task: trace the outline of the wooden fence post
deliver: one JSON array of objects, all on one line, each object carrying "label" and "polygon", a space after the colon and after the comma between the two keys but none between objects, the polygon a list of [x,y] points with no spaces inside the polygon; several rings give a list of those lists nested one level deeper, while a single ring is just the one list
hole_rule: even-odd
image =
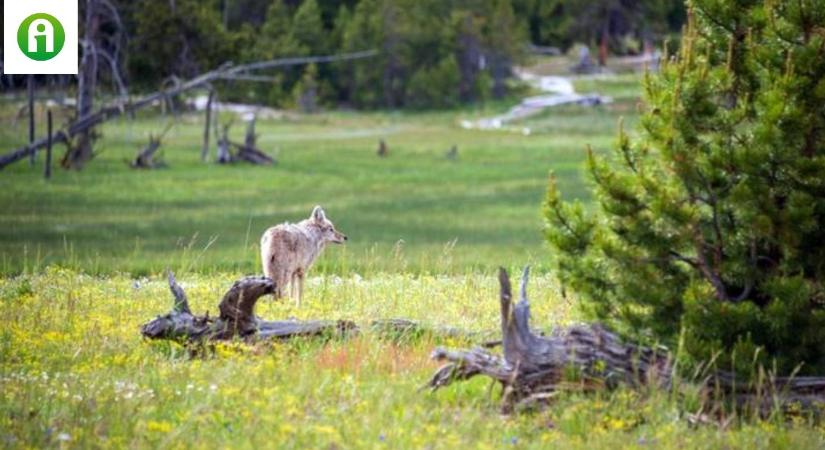
[{"label": "wooden fence post", "polygon": [[210,88],[206,105],[204,132],[203,143],[201,154],[201,158],[202,162],[206,162],[208,157],[209,149],[209,135],[211,122],[212,104],[214,99],[215,93],[214,88]]},{"label": "wooden fence post", "polygon": [[[35,140],[34,94],[34,75],[28,75],[27,82],[29,118],[29,144],[31,145]],[[36,151],[33,151],[30,155],[30,165],[34,166],[36,159]]]},{"label": "wooden fence post", "polygon": [[52,144],[52,114],[51,110],[47,110],[47,134],[46,157],[44,172],[45,179],[50,179],[51,175]]}]

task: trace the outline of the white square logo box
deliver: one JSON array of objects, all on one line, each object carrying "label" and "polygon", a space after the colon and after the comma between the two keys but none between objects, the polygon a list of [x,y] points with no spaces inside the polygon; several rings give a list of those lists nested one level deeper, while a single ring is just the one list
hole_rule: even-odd
[{"label": "white square logo box", "polygon": [[[78,74],[78,0],[3,0],[3,74]],[[24,46],[31,45],[37,50],[53,51],[57,43],[52,19],[29,19],[33,14],[47,14],[57,21],[62,28],[65,36],[63,44],[58,53],[49,59],[37,60],[25,55],[18,40],[18,32],[23,32]]]}]

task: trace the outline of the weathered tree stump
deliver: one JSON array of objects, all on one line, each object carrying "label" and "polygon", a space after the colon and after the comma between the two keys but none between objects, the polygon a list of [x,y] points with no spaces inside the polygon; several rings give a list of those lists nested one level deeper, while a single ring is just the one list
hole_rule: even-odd
[{"label": "weathered tree stump", "polygon": [[458,150],[457,145],[454,144],[446,153],[445,155],[448,160],[454,161],[458,159]]},{"label": "weathered tree stump", "polygon": [[177,284],[174,275],[169,272],[169,286],[174,298],[173,307],[170,312],[142,325],[141,333],[145,338],[173,340],[188,343],[225,340],[240,338],[247,341],[288,339],[296,337],[345,335],[358,329],[351,321],[326,321],[322,320],[308,321],[265,321],[254,315],[254,307],[260,297],[274,292],[274,282],[266,277],[247,277],[235,282],[225,294],[219,304],[219,315],[216,320],[207,315],[199,316],[192,314],[187,297],[181,286]]},{"label": "weathered tree stump", "polygon": [[217,140],[217,163],[222,164],[229,164],[234,161],[233,156],[230,150],[230,145],[228,135],[229,128],[231,127],[232,121],[231,121],[223,125],[222,129],[222,133]]},{"label": "weathered tree stump", "polygon": [[152,169],[166,166],[165,162],[156,157],[157,152],[160,147],[163,138],[171,128],[172,124],[170,123],[159,136],[156,137],[150,134],[149,137],[149,143],[141,150],[137,154],[134,160],[129,163],[130,167],[138,169]]},{"label": "weathered tree stump", "polygon": [[[257,137],[255,133],[254,117],[248,125],[244,144],[231,141],[228,135],[229,129],[232,125],[232,121],[223,126],[222,134],[218,139],[218,153],[217,162],[221,164],[227,164],[239,161],[245,161],[257,165],[271,165],[276,163],[275,159],[265,153],[256,147],[255,144]],[[235,151],[231,151],[234,147]]]}]

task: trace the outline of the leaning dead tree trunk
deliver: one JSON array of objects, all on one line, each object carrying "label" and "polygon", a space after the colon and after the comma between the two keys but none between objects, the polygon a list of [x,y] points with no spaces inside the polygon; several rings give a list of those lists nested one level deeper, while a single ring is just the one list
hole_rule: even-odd
[{"label": "leaning dead tree trunk", "polygon": [[[257,62],[235,66],[229,63],[223,65],[218,68],[178,84],[171,88],[146,95],[130,102],[118,101],[84,117],[80,117],[64,129],[56,132],[52,138],[52,143],[64,143],[106,121],[124,114],[131,114],[158,101],[166,99],[217,80],[230,79],[246,74],[251,71],[279,67],[283,67],[313,63],[325,63],[374,57],[378,55],[378,51],[372,50],[336,55],[282,58],[274,60]],[[23,158],[40,149],[45,148],[48,140],[44,137],[10,152],[4,155],[0,155],[0,169]]]},{"label": "leaning dead tree trunk", "polygon": [[143,149],[139,151],[134,160],[129,163],[130,167],[140,169],[152,169],[166,166],[165,162],[155,158],[157,152],[160,147],[163,138],[172,126],[171,122],[161,134],[156,137],[150,134],[149,138],[149,142]]},{"label": "leaning dead tree trunk", "polygon": [[307,321],[268,321],[258,318],[254,313],[255,306],[260,297],[274,292],[274,282],[266,277],[247,277],[235,282],[224,295],[218,306],[219,314],[218,318],[210,318],[208,314],[200,316],[192,313],[185,293],[170,271],[168,279],[173,298],[173,307],[171,311],[141,326],[141,334],[148,339],[164,339],[185,342],[197,342],[223,340],[239,338],[249,341],[269,339],[273,340],[312,336],[330,336],[346,334],[357,329],[351,321],[329,321],[325,320]]},{"label": "leaning dead tree trunk", "polygon": [[[545,337],[534,334],[529,327],[529,305],[526,292],[528,273],[526,268],[522,280],[520,301],[513,305],[510,281],[505,269],[500,269],[499,278],[500,284],[501,324],[503,355],[498,357],[481,348],[454,351],[438,348],[433,353],[433,359],[450,361],[437,371],[428,384],[435,390],[458,380],[463,380],[479,375],[486,375],[500,382],[504,388],[503,408],[508,411],[517,405],[545,402],[562,383],[576,381],[584,388],[603,386],[614,386],[620,383],[635,385],[653,383],[668,387],[671,379],[671,362],[666,353],[639,346],[624,344],[613,334],[597,325],[583,325],[560,329]],[[571,375],[575,375],[575,380],[570,380]]]},{"label": "leaning dead tree trunk", "polygon": [[[597,324],[573,326],[556,330],[546,337],[534,334],[529,327],[529,306],[526,290],[528,272],[526,268],[521,281],[520,301],[513,306],[509,276],[504,269],[500,269],[499,276],[500,286],[501,326],[503,354],[499,356],[481,348],[462,350],[435,349],[431,357],[447,363],[436,371],[428,384],[433,390],[479,375],[485,375],[499,382],[505,388],[501,407],[508,412],[515,407],[546,403],[557,390],[574,386],[582,389],[611,388],[622,384],[631,386],[652,385],[667,389],[672,386],[673,367],[670,355],[665,349],[652,349],[622,342],[617,336]],[[715,372],[700,383],[710,397],[730,400],[738,407],[750,407],[763,415],[794,404],[806,407],[825,404],[825,377],[779,377],[769,376],[747,383],[726,372]]]}]

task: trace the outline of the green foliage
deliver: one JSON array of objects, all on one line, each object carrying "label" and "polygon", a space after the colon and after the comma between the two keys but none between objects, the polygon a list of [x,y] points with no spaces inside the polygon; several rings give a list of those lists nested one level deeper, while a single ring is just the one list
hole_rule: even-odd
[{"label": "green foliage", "polygon": [[226,61],[231,60],[238,50],[235,46],[237,37],[229,33],[221,26],[219,12],[209,4],[196,0],[149,0],[141,3],[139,8],[130,5],[126,10],[129,14],[125,19],[132,27],[127,33],[135,37],[129,40],[128,57],[127,65],[130,79],[136,84],[155,88],[160,82],[173,75],[187,77],[216,67]]},{"label": "green foliage", "polygon": [[289,29],[289,34],[292,40],[298,44],[300,49],[298,54],[326,54],[329,50],[326,38],[327,32],[324,28],[321,18],[321,13],[316,0],[304,0],[296,11],[292,19]]},{"label": "green foliage", "polygon": [[646,78],[646,111],[641,120],[640,137],[632,139],[621,129],[612,162],[589,156],[588,167],[600,207],[590,216],[578,205],[562,202],[552,181],[546,199],[547,238],[554,250],[561,279],[579,293],[591,317],[606,321],[624,333],[675,344],[679,335],[684,336],[684,350],[695,360],[707,360],[721,350],[720,364],[741,369],[753,366],[752,359],[788,374],[800,363],[804,372],[825,372],[825,256],[825,103],[825,35],[818,31],[825,27],[825,1],[775,3],[698,0],[692,3],[695,19],[687,29],[678,57],[663,66],[660,75]]},{"label": "green foliage", "polygon": [[519,15],[527,17],[531,41],[538,44],[557,46],[565,50],[577,42],[595,45],[605,34],[613,51],[624,53],[633,50],[624,45],[624,38],[631,36],[639,40],[651,39],[660,40],[669,34],[678,32],[684,21],[684,0],[640,0],[636,1],[616,0],[594,0],[588,1],[566,0],[515,0],[515,5]]},{"label": "green foliage", "polygon": [[[128,78],[141,88],[155,88],[170,76],[189,77],[229,61],[238,63],[296,56],[319,55],[374,49],[381,53],[376,58],[356,62],[318,65],[316,80],[322,87],[318,99],[321,104],[346,105],[364,108],[434,108],[474,102],[510,95],[512,67],[525,61],[528,42],[565,47],[576,41],[593,42],[606,25],[617,51],[625,52],[628,41],[636,46],[644,39],[658,40],[681,25],[681,20],[668,18],[682,9],[681,0],[668,0],[576,2],[564,0],[470,0],[454,2],[439,0],[278,0],[263,3],[252,0],[215,1],[179,0],[151,0],[147,3],[118,1],[130,46],[125,54]],[[267,73],[278,78],[275,82],[237,81],[217,85],[222,100],[290,106],[306,69],[301,67],[284,67]]]},{"label": "green foliage", "polygon": [[457,63],[453,57],[447,57],[434,67],[421,69],[415,72],[409,83],[407,95],[411,107],[453,107],[458,105],[459,99],[458,90],[454,88],[458,84],[460,76]]}]

